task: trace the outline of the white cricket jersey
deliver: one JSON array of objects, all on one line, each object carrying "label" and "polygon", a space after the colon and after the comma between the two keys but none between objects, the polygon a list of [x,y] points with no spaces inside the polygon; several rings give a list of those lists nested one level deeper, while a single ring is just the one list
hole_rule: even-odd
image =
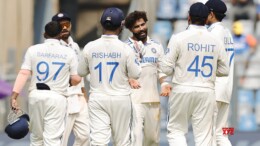
[{"label": "white cricket jersey", "polygon": [[36,89],[36,83],[44,83],[48,85],[52,91],[55,91],[63,95],[67,95],[67,88],[69,84],[70,75],[77,75],[77,68],[78,62],[75,53],[69,48],[61,45],[59,40],[55,39],[46,39],[44,43],[35,45],[29,48],[28,49],[25,55],[24,61],[22,65],[21,69],[26,69],[32,71],[31,83],[30,84],[29,91]]},{"label": "white cricket jersey", "polygon": [[[163,47],[160,43],[156,42],[148,37],[147,36],[147,41],[144,45],[145,53],[142,58],[141,63],[142,71],[139,79],[138,80],[141,86],[141,88],[137,89],[133,89],[131,94],[132,100],[135,103],[160,102],[158,88],[158,79],[166,75],[158,72],[158,59],[163,57],[164,53]],[[134,45],[134,40],[130,38],[125,42],[131,47],[135,46]]]},{"label": "white cricket jersey", "polygon": [[[66,41],[60,40],[62,45],[66,46],[70,48],[74,51],[77,56],[77,61],[79,62],[81,56],[81,52],[79,47],[78,44],[73,41],[72,37],[69,37],[68,39],[68,43],[64,42]],[[82,89],[80,88],[84,87],[84,79],[82,79],[80,84],[77,84],[77,85],[70,88],[69,88],[68,92],[70,92],[67,94],[71,95],[69,94],[82,94]]]},{"label": "white cricket jersey", "polygon": [[141,72],[141,68],[139,63],[133,52],[129,46],[118,39],[118,36],[114,35],[102,35],[100,39],[90,42],[85,46],[83,50],[83,54],[84,58],[80,61],[79,65],[78,70],[79,75],[84,76],[90,73],[90,93],[101,93],[109,95],[130,95],[130,86],[128,82],[128,78],[138,79]]},{"label": "white cricket jersey", "polygon": [[221,22],[216,22],[218,23],[213,23],[208,29],[212,34],[220,39],[224,43],[226,52],[227,53],[229,58],[228,63],[230,67],[229,75],[226,77],[217,77],[216,80],[215,84],[216,94],[216,100],[224,102],[229,103],[231,99],[233,86],[234,68],[234,53],[233,40],[231,32],[225,27],[223,25]]},{"label": "white cricket jersey", "polygon": [[160,69],[168,75],[174,74],[172,79],[173,85],[173,91],[180,92],[205,91],[214,90],[215,85],[215,80],[216,76],[227,76],[229,72],[228,58],[224,47],[223,43],[207,30],[208,29],[204,26],[190,25],[188,29],[171,37],[165,56],[160,63]]}]

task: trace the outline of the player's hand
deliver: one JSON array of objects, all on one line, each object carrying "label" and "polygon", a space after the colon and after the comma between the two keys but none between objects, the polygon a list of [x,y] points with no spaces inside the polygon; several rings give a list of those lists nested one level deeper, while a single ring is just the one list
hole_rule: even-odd
[{"label": "player's hand", "polygon": [[169,96],[170,93],[172,89],[172,86],[169,84],[165,85],[164,84],[161,88],[161,92],[160,96]]},{"label": "player's hand", "polygon": [[11,101],[10,105],[11,103],[11,108],[15,113],[20,109],[17,101],[17,97],[11,96],[11,100],[10,103]]},{"label": "player's hand", "polygon": [[137,80],[131,79],[128,80],[130,85],[132,89],[137,89],[141,88],[140,84]]},{"label": "player's hand", "polygon": [[134,41],[134,48],[137,53],[137,57],[139,61],[141,61],[145,53],[144,44],[143,45],[142,41]]}]

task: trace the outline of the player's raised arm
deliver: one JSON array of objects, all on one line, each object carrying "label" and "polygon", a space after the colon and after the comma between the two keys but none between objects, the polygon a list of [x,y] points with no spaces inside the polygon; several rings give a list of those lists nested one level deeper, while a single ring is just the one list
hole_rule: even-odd
[{"label": "player's raised arm", "polygon": [[228,56],[225,50],[224,45],[221,45],[221,48],[218,50],[220,51],[217,63],[217,70],[216,75],[217,77],[228,76],[229,72]]},{"label": "player's raised arm", "polygon": [[134,53],[129,46],[125,45],[127,47],[125,48],[129,50],[129,54],[127,60],[127,65],[128,77],[132,79],[138,79],[140,77],[141,71],[141,67],[139,62]]}]

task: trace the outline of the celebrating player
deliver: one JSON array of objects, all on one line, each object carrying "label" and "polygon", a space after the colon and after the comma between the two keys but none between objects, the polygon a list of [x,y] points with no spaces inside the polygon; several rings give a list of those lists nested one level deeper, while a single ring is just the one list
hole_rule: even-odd
[{"label": "celebrating player", "polygon": [[196,146],[211,146],[213,141],[213,117],[215,102],[214,84],[216,76],[227,76],[229,72],[228,58],[223,43],[207,30],[205,26],[209,11],[207,7],[202,3],[198,2],[191,5],[188,18],[189,26],[187,30],[176,35],[172,36],[168,45],[168,50],[166,55],[160,63],[160,69],[168,75],[173,74],[173,88],[169,98],[169,119],[167,127],[168,133],[167,135],[170,146],[187,146],[185,135],[188,130],[188,120],[191,119]]},{"label": "celebrating player", "polygon": [[[130,85],[134,88],[138,88],[140,89],[135,89],[131,95],[131,98],[133,102],[135,112],[134,121],[135,121],[134,128],[135,141],[134,146],[158,146],[160,138],[160,102],[158,88],[158,78],[162,84],[166,75],[158,72],[158,67],[157,62],[159,57],[160,59],[164,54],[163,48],[161,44],[151,39],[147,36],[147,17],[145,11],[134,11],[127,16],[125,20],[125,26],[132,32],[133,36],[128,38],[126,42],[135,52],[136,54],[140,56],[141,62],[142,72],[140,77],[138,80],[130,79]],[[171,87],[169,84],[162,88],[168,88],[168,90],[164,89],[163,95],[168,96]]]},{"label": "celebrating player", "polygon": [[32,46],[27,51],[23,63],[16,80],[11,97],[11,105],[13,110],[17,110],[19,107],[17,103],[17,98],[28,78],[31,74],[31,81],[29,89],[29,106],[30,126],[31,134],[30,138],[31,142],[31,146],[61,146],[61,137],[64,130],[64,121],[66,105],[67,87],[69,86],[69,81],[71,85],[77,85],[81,81],[81,77],[77,75],[77,66],[78,64],[75,53],[69,48],[61,45],[59,40],[62,29],[58,22],[53,21],[45,25],[45,33],[44,35],[46,39],[44,43]]},{"label": "celebrating player", "polygon": [[100,21],[103,28],[103,35],[98,39],[87,44],[84,48],[83,52],[84,58],[79,62],[78,72],[81,76],[85,76],[90,73],[90,91],[89,106],[90,124],[91,131],[90,135],[91,139],[91,145],[104,146],[108,144],[112,133],[113,137],[114,146],[129,146],[131,142],[132,109],[130,95],[130,86],[127,79],[131,78],[136,79],[140,76],[141,68],[138,61],[135,57],[135,55],[129,46],[118,39],[118,35],[122,30],[124,19],[124,14],[120,9],[113,7],[106,9],[103,13]]},{"label": "celebrating player", "polygon": [[228,121],[229,105],[231,98],[232,94],[233,80],[234,60],[234,56],[233,39],[230,31],[225,27],[223,25],[221,22],[224,17],[225,17],[225,13],[227,10],[227,8],[224,2],[220,0],[208,0],[205,5],[209,8],[210,11],[207,24],[210,26],[208,30],[217,37],[224,43],[226,52],[228,53],[229,60],[228,61],[230,68],[229,76],[227,77],[217,77],[216,80],[215,84],[215,88],[217,107],[215,115],[215,120],[216,138],[217,146],[231,146],[231,144],[229,140],[228,141],[228,136],[223,135],[222,127],[223,128],[227,128],[228,126]]},{"label": "celebrating player", "polygon": [[[66,122],[65,126],[66,128],[64,132],[62,143],[63,146],[67,146],[68,141],[72,128],[75,136],[75,139],[74,146],[87,146],[89,141],[88,142],[89,136],[89,120],[88,109],[86,99],[86,92],[84,86],[84,80],[82,79],[81,83],[76,86],[72,86],[68,87],[68,93],[69,97],[67,98],[68,104],[67,114],[66,118]],[[61,44],[70,48],[75,52],[78,58],[79,61],[80,58],[80,50],[78,44],[74,42],[71,36],[70,36],[72,24],[71,26],[71,18],[65,13],[59,13],[52,17],[53,22],[54,21],[55,21],[59,22],[62,27],[61,40]]]}]

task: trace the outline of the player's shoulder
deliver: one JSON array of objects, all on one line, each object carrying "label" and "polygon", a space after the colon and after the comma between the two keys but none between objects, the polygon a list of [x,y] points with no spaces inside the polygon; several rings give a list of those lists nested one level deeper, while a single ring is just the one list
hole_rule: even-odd
[{"label": "player's shoulder", "polygon": [[31,46],[27,49],[27,52],[35,52],[44,48],[45,48],[46,45],[43,43],[39,43],[41,44],[35,44]]},{"label": "player's shoulder", "polygon": [[133,41],[129,38],[128,38],[124,41],[123,42],[128,45],[134,44],[133,43]]},{"label": "player's shoulder", "polygon": [[152,44],[160,46],[161,44],[161,42],[157,40],[156,40],[153,38],[148,37],[149,40]]},{"label": "player's shoulder", "polygon": [[87,52],[88,51],[92,48],[96,46],[98,44],[99,44],[98,40],[94,40],[89,42],[84,46],[83,51],[83,52]]}]

